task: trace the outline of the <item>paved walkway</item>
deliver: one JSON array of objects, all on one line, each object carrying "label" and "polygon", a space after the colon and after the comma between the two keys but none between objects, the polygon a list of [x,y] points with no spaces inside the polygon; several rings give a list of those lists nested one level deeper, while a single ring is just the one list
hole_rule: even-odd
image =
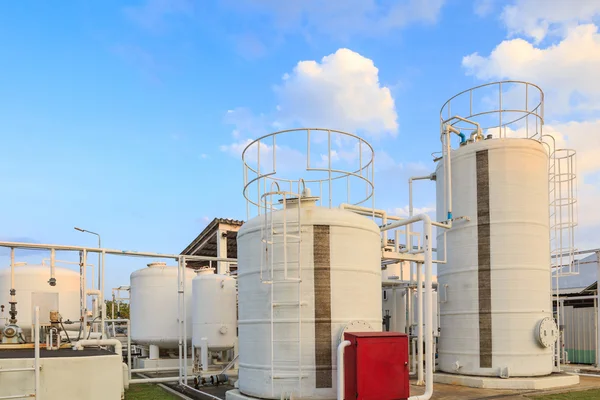
[{"label": "paved walkway", "polygon": [[[479,389],[443,384],[434,384],[434,394],[431,400],[455,400],[459,399],[470,400],[523,400],[535,395],[559,393],[588,390],[593,389],[600,389],[600,378],[580,376],[580,385],[563,388],[558,390],[536,391],[497,390],[491,389]],[[424,387],[414,385],[414,381],[411,381],[411,396],[424,393]]]}]

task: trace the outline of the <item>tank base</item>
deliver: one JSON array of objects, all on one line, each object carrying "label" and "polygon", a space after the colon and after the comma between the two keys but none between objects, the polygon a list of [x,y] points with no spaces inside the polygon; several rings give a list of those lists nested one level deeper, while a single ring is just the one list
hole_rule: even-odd
[{"label": "tank base", "polygon": [[247,396],[241,393],[238,389],[234,389],[227,392],[226,393],[226,400],[256,400],[256,398]]},{"label": "tank base", "polygon": [[579,376],[560,373],[554,373],[550,375],[541,377],[532,377],[526,378],[520,377],[504,379],[493,377],[485,377],[461,375],[442,373],[434,373],[434,382],[437,383],[464,386],[475,388],[498,389],[527,390],[543,390],[571,386],[579,384]]}]

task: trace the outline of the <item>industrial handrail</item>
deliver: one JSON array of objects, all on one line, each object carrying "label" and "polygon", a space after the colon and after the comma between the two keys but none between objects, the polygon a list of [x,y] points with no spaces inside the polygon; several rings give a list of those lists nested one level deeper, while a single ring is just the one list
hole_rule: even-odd
[{"label": "industrial handrail", "polygon": [[40,392],[40,371],[41,367],[40,362],[40,334],[39,330],[40,326],[39,317],[39,306],[35,306],[34,311],[34,366],[32,367],[4,369],[0,369],[0,373],[7,372],[34,371],[34,393],[32,394],[0,396],[0,399],[14,399],[29,398],[33,397],[37,400],[41,399]]},{"label": "industrial handrail", "polygon": [[[527,138],[535,138],[539,133],[541,141],[542,129],[544,122],[544,92],[540,87],[530,82],[515,80],[508,80],[488,83],[473,87],[458,93],[447,100],[442,106],[440,110],[440,121],[450,118],[452,114],[457,114],[466,118],[475,119],[494,114],[498,114],[498,123],[486,126],[482,126],[481,129],[486,130],[497,128],[499,129],[499,137],[502,137],[502,129],[517,123],[525,119],[525,134]],[[498,104],[497,108],[490,109],[478,112],[474,111],[473,102],[474,93],[481,93],[490,88],[498,87]],[[503,85],[506,87],[524,87],[525,95],[524,104],[525,102],[525,108],[504,108],[503,99]],[[461,106],[459,112],[452,108],[453,101],[463,98],[467,92],[469,97],[468,101],[469,105],[468,108]],[[531,135],[529,135],[529,121],[530,117],[534,119],[536,126],[536,131]],[[530,87],[539,99],[529,106],[530,94]],[[458,126],[458,129],[472,131],[476,129],[464,126]],[[517,114],[517,117],[511,119],[503,120],[503,116],[509,116]],[[483,93],[489,97],[491,93]]]},{"label": "industrial handrail", "polygon": [[[345,179],[347,188],[346,202],[358,205],[363,204],[371,199],[374,207],[374,149],[367,141],[354,134],[333,129],[317,128],[298,128],[279,131],[262,136],[249,143],[242,152],[242,160],[244,167],[244,183],[243,192],[247,205],[247,218],[251,217],[251,206],[256,208],[258,215],[269,211],[262,208],[261,199],[263,191],[267,189],[269,183],[281,183],[285,191],[289,185],[289,192],[293,192],[293,186],[303,179],[288,179],[277,176],[277,154],[278,150],[277,139],[280,135],[291,133],[306,135],[306,166],[299,168],[298,173],[302,170],[307,173],[320,172],[327,176],[320,179],[304,179],[304,184],[312,184],[312,189],[317,192],[323,206],[324,197],[323,184],[328,186],[326,204],[330,209],[333,205],[332,188],[333,182]],[[357,152],[358,168],[353,167],[346,170],[337,168],[333,164],[332,153],[332,134],[354,141]],[[317,165],[311,165],[311,135],[315,132],[327,133],[327,155],[322,155],[323,166]],[[365,186],[365,195],[351,199],[357,192],[349,190],[351,180],[362,182]],[[265,171],[261,167],[261,158],[266,158],[270,165],[266,168],[272,167],[271,171]],[[256,148],[256,159],[251,158],[248,150]],[[262,159],[262,167],[266,163]],[[266,156],[261,154],[267,152]],[[318,190],[314,190],[316,185]]]}]

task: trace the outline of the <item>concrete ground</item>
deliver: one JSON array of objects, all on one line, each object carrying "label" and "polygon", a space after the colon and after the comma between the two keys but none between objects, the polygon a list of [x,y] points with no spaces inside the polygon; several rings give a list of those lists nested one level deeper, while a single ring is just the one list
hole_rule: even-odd
[{"label": "concrete ground", "polygon": [[[600,378],[580,376],[580,384],[560,389],[544,391],[527,391],[505,390],[481,389],[442,384],[434,384],[434,394],[431,400],[455,400],[459,399],[470,400],[487,400],[485,399],[494,400],[523,400],[535,395],[551,394],[594,389],[600,389]],[[424,387],[414,385],[415,381],[411,381],[411,395],[417,395],[424,393]]]}]

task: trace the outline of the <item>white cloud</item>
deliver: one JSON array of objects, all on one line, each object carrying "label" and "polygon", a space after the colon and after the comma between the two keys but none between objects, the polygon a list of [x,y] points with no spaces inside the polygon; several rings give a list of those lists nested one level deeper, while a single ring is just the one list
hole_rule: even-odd
[{"label": "white cloud", "polygon": [[278,119],[307,126],[326,127],[353,132],[364,132],[373,136],[396,135],[398,130],[397,115],[393,98],[389,89],[380,85],[378,71],[372,60],[348,49],[341,48],[335,53],[322,58],[320,63],[316,61],[300,61],[292,72],[284,75],[281,85],[275,88],[279,101]]},{"label": "white cloud", "polygon": [[563,40],[556,44],[545,48],[537,47],[523,39],[504,40],[487,56],[482,56],[476,53],[463,57],[462,64],[468,74],[482,80],[499,79],[512,79],[529,81],[540,85],[547,94],[546,110],[555,115],[566,114],[574,110],[587,112],[600,110],[600,79],[597,79],[600,68],[600,36],[597,25],[587,24],[571,29]]},{"label": "white cloud", "polygon": [[[399,207],[389,210],[389,214],[405,218],[409,216],[409,206],[407,205],[403,207]],[[435,207],[413,207],[413,215],[424,214],[434,214],[436,210]]]},{"label": "white cloud", "polygon": [[436,22],[445,0],[401,0],[392,2],[375,0],[349,0],[343,1],[293,0],[289,1],[271,0],[224,0],[230,10],[245,16],[259,17],[267,20],[267,26],[272,26],[276,34],[302,33],[309,41],[312,35],[324,35],[340,39],[349,39],[354,35],[371,36],[383,35],[412,23],[432,23]]},{"label": "white cloud", "polygon": [[475,14],[476,14],[481,17],[484,17],[488,15],[493,11],[494,7],[494,0],[476,0],[473,5]]},{"label": "white cloud", "polygon": [[501,19],[504,23],[510,36],[522,34],[533,39],[537,44],[549,35],[564,36],[566,31],[578,24],[592,22],[600,13],[600,0],[573,0],[569,1],[555,0],[517,0],[510,4],[505,6],[501,15]]}]

